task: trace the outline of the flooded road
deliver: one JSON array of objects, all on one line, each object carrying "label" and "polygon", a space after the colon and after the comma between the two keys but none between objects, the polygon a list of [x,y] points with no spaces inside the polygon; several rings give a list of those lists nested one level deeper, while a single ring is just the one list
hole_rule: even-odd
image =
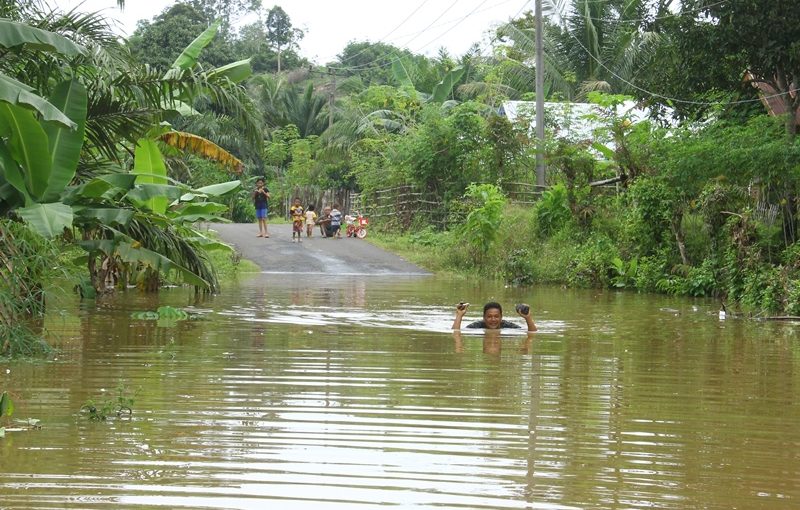
[{"label": "flooded road", "polygon": [[[17,418],[41,418],[42,430],[10,433],[0,441],[0,508],[247,508],[320,509],[396,508],[601,509],[787,509],[800,507],[800,325],[718,320],[714,303],[611,292],[505,288],[502,284],[431,277],[325,277],[297,279],[291,275],[252,275],[208,300],[195,302],[191,293],[179,288],[162,292],[157,300],[132,292],[107,302],[80,304],[67,296],[51,307],[47,327],[62,349],[54,363],[13,362],[0,365],[0,388],[13,394]],[[477,305],[494,298],[512,311],[514,302],[530,302],[540,331],[534,335],[451,334],[453,304],[463,299]],[[118,387],[134,399],[132,417],[93,423],[78,412],[85,402],[115,400]],[[139,320],[130,314],[166,305],[188,309],[193,320]]]}]

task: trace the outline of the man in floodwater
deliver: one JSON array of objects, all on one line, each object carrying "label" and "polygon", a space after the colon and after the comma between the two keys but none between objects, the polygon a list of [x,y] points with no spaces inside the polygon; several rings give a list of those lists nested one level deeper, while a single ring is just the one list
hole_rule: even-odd
[{"label": "man in floodwater", "polygon": [[[507,328],[521,328],[518,325],[503,319],[502,306],[496,302],[487,302],[483,308],[483,319],[469,324],[465,327],[471,329],[480,328],[489,330],[493,330]],[[531,316],[530,306],[526,304],[521,304],[516,307],[517,314],[524,318],[526,322],[528,332],[535,332],[537,328]],[[460,330],[462,320],[470,304],[461,302],[457,305],[455,318],[452,327],[453,330]]]}]

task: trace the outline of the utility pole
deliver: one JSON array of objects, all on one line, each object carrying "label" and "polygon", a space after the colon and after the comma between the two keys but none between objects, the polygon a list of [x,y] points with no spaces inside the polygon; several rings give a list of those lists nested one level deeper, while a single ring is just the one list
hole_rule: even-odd
[{"label": "utility pole", "polygon": [[535,118],[536,126],[537,149],[536,156],[536,185],[539,190],[543,191],[545,184],[545,173],[546,171],[544,159],[544,82],[543,42],[542,0],[535,0],[535,74],[536,112]]},{"label": "utility pole", "polygon": [[329,94],[329,128],[332,127],[334,118],[334,104],[336,89],[336,74],[333,69],[328,68],[328,72],[332,77],[332,88]]}]

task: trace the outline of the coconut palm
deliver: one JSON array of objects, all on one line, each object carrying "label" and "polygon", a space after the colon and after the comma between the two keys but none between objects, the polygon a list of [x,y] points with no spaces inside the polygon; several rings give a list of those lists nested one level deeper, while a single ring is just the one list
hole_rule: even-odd
[{"label": "coconut palm", "polygon": [[[548,21],[545,25],[543,37],[545,58],[545,79],[548,95],[557,92],[569,99],[580,99],[595,90],[618,93],[633,93],[636,72],[658,44],[658,36],[644,28],[650,10],[648,0],[545,0],[548,10]],[[535,47],[533,25],[533,17],[528,12],[524,18],[504,25],[499,31],[500,35],[511,41],[521,70],[532,66]],[[512,80],[510,85],[526,82]],[[521,72],[520,77],[530,79]]]}]

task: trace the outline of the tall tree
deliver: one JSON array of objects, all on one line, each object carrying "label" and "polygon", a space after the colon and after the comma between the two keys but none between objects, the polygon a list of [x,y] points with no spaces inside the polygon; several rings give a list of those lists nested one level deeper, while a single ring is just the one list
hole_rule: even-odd
[{"label": "tall tree", "polygon": [[278,72],[281,73],[281,55],[284,50],[297,44],[303,38],[304,34],[302,30],[294,28],[288,15],[281,7],[276,5],[269,10],[265,21],[267,39],[276,51],[278,56]]},{"label": "tall tree", "polygon": [[[128,41],[128,45],[133,55],[142,61],[160,69],[168,69],[181,51],[193,41],[195,37],[209,26],[214,20],[209,13],[190,3],[175,3],[150,21],[139,21],[136,30]],[[223,65],[236,59],[227,32],[221,29],[217,36],[201,55],[201,63],[215,67]]]},{"label": "tall tree", "polygon": [[254,12],[261,8],[261,0],[188,0],[187,3],[192,5],[196,9],[204,14],[208,19],[222,20],[222,28],[224,32],[229,30],[232,24],[249,12]]},{"label": "tall tree", "polygon": [[751,0],[727,0],[723,2],[707,0],[683,0],[682,5],[682,21],[678,44],[680,56],[689,56],[700,51],[706,56],[705,65],[692,69],[702,77],[710,74],[717,62],[734,62],[739,66],[737,75],[727,77],[733,81],[741,81],[745,71],[749,71],[749,82],[767,84],[768,96],[770,91],[780,99],[785,116],[786,133],[793,138],[798,133],[798,114],[800,107],[800,13],[795,0],[771,0],[767,2],[755,2]]}]

